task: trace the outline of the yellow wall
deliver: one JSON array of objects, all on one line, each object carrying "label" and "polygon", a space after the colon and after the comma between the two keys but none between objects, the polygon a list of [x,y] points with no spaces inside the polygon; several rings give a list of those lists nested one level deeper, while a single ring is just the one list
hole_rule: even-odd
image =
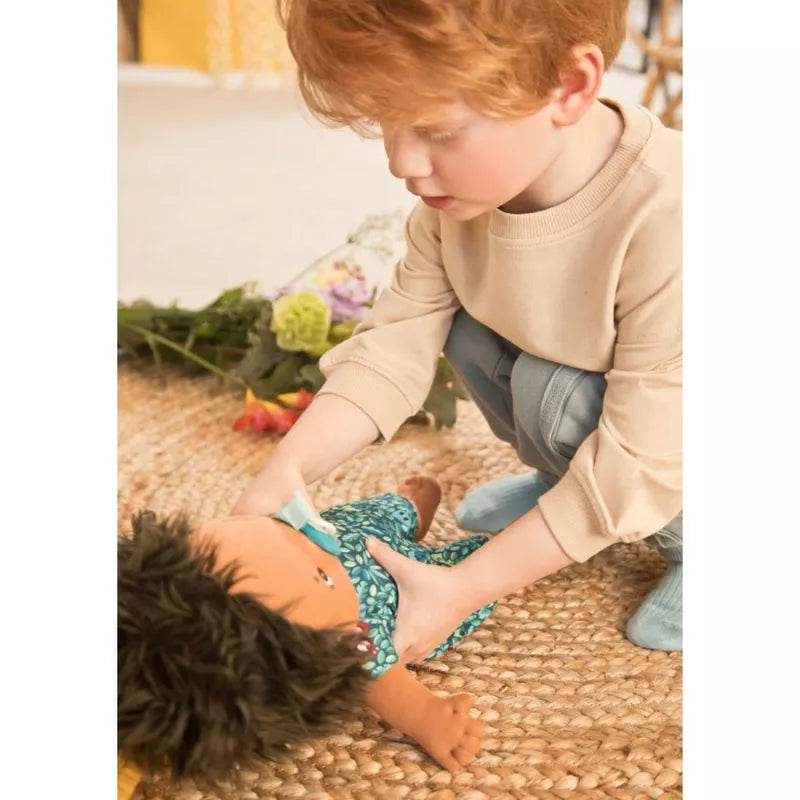
[{"label": "yellow wall", "polygon": [[273,0],[141,0],[139,24],[140,61],[147,64],[184,67],[217,73],[236,70],[258,73],[283,72],[292,70],[292,60],[286,44],[284,34],[275,17]]}]

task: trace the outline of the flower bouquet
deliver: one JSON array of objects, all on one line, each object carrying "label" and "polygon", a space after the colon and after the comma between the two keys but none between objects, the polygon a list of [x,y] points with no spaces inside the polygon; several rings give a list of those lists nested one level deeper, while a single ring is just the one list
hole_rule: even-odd
[{"label": "flower bouquet", "polygon": [[[349,260],[324,259],[272,297],[257,294],[254,283],[227,290],[206,307],[191,311],[176,306],[158,307],[145,300],[118,305],[118,349],[120,364],[148,360],[174,363],[191,373],[207,371],[218,376],[225,385],[245,392],[243,413],[233,422],[233,430],[274,431],[280,434],[288,431],[325,381],[317,362],[326,351],[349,337],[372,305],[378,289],[377,281],[370,282],[349,251],[344,257]],[[445,358],[441,355],[431,389],[421,411],[409,421],[432,422],[438,428],[453,425],[456,419],[456,399],[467,395]]]}]

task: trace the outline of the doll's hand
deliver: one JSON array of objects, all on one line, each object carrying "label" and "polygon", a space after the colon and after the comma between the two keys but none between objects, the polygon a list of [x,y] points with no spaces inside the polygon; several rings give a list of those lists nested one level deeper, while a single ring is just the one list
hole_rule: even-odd
[{"label": "doll's hand", "polygon": [[400,662],[405,663],[421,661],[450,636],[462,621],[474,610],[471,606],[468,594],[459,583],[457,570],[447,567],[421,563],[403,556],[375,537],[368,537],[366,543],[368,551],[390,574],[398,585],[398,610],[393,643]]},{"label": "doll's hand", "polygon": [[468,765],[474,758],[480,749],[484,733],[484,723],[469,716],[469,709],[473,706],[475,698],[468,694],[459,694],[440,699],[439,713],[430,720],[430,742],[425,742],[426,748],[434,758],[448,770],[455,771]]},{"label": "doll's hand", "polygon": [[468,764],[479,751],[484,733],[484,724],[469,714],[476,698],[467,694],[441,697],[426,687],[402,665],[394,664],[371,683],[366,692],[367,705],[390,725],[415,739],[437,762],[450,771],[456,771]]}]

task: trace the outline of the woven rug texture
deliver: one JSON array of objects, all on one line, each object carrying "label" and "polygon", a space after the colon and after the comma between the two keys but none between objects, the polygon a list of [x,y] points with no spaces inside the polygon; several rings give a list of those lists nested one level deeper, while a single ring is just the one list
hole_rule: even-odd
[{"label": "woven rug texture", "polygon": [[[287,757],[238,774],[235,781],[215,784],[187,781],[176,785],[159,776],[141,782],[134,800],[392,799],[479,800],[486,798],[616,798],[630,800],[682,797],[682,654],[649,651],[635,647],[624,638],[624,623],[662,574],[666,564],[656,550],[645,544],[615,545],[591,559],[507,597],[478,630],[440,658],[415,669],[422,682],[435,692],[470,692],[476,696],[475,709],[488,728],[482,751],[468,767],[455,775],[441,769],[411,741],[364,709],[334,736],[297,745]],[[125,369],[118,374],[119,529],[128,532],[132,513],[145,507],[162,514],[185,510],[196,520],[226,515],[248,481],[259,470],[277,438],[261,434],[232,432],[231,426],[244,404],[236,393],[218,391],[213,380]],[[490,479],[525,471],[511,447],[495,439],[474,404],[459,401],[458,421],[452,430],[406,424],[389,444],[370,447],[310,489],[317,509],[394,490],[402,479],[415,472],[435,476],[444,494],[427,540],[437,545],[464,535],[455,525],[452,512],[468,490]]]}]

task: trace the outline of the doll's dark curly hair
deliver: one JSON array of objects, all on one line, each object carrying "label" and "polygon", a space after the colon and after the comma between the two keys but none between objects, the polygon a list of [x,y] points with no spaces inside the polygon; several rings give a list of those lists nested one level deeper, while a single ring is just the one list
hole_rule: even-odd
[{"label": "doll's dark curly hair", "polygon": [[229,592],[237,579],[237,564],[218,565],[213,546],[197,547],[185,515],[160,521],[152,512],[142,512],[133,517],[133,535],[118,538],[118,748],[123,757],[150,771],[169,770],[174,777],[222,778],[235,768],[285,751],[285,744],[326,734],[356,712],[371,675],[363,668],[363,633],[315,629],[290,622],[282,614],[267,608],[252,594]]}]

